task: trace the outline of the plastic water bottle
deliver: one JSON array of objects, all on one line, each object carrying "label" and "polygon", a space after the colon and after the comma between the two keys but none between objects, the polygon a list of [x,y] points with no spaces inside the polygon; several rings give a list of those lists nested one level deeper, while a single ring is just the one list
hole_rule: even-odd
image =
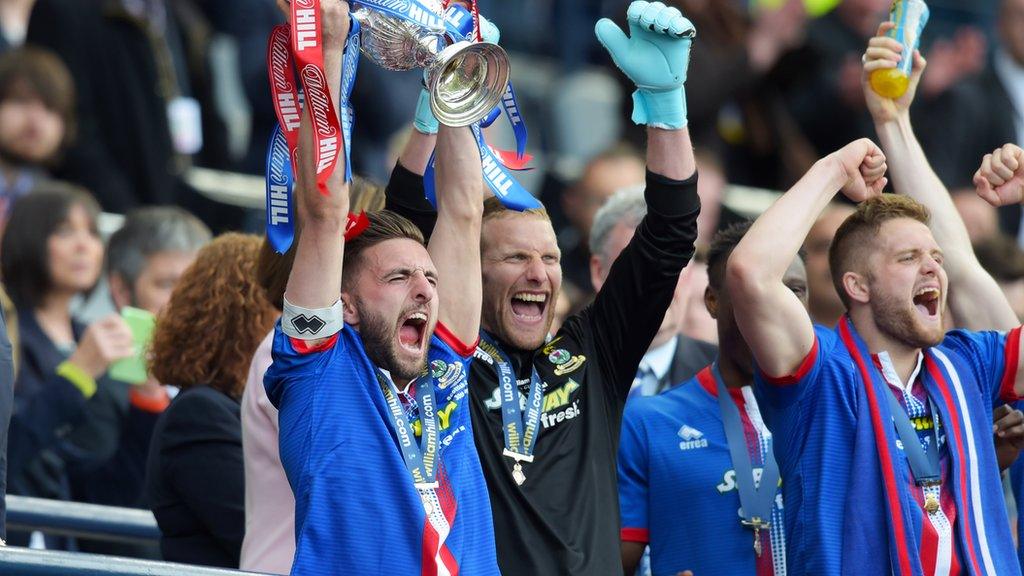
[{"label": "plastic water bottle", "polygon": [[929,9],[923,0],[894,0],[890,12],[890,19],[896,26],[886,34],[903,45],[902,59],[895,68],[876,70],[870,76],[869,81],[873,90],[881,96],[892,99],[896,99],[902,96],[908,88],[914,60],[914,52],[918,48],[921,36],[929,16]]}]

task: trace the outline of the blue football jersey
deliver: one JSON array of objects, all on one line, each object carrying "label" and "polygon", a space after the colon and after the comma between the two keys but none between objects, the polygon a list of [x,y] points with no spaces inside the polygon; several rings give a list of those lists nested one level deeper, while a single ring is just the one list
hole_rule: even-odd
[{"label": "blue football jersey", "polygon": [[[814,348],[793,376],[770,379],[757,375],[755,388],[765,419],[775,436],[775,451],[783,477],[783,494],[790,511],[786,517],[789,574],[894,574],[898,576],[923,576],[928,566],[938,567],[910,467],[898,439],[887,398],[889,386],[848,317],[835,330],[816,326]],[[1012,546],[992,439],[992,406],[1012,399],[1020,334],[1019,328],[1009,333],[950,331],[939,345],[924,350],[920,377],[930,405],[920,412],[923,417],[935,410],[949,460],[946,480],[956,509],[943,512],[954,522],[952,544],[965,573],[1003,576],[1021,573]]]},{"label": "blue football jersey", "polygon": [[[776,496],[770,529],[761,533],[763,553],[759,558],[754,551],[754,531],[741,525],[740,500],[726,435],[717,398],[717,390],[710,369],[705,368],[698,376],[675,388],[656,396],[632,398],[626,405],[619,451],[619,488],[623,540],[646,543],[650,546],[652,574],[656,576],[674,576],[681,571],[690,570],[700,576],[782,576],[786,574],[782,493]],[[739,408],[755,476],[760,477],[765,454],[770,447],[771,434],[763,424],[751,387],[729,390]]]},{"label": "blue football jersey", "polygon": [[[437,402],[440,428],[438,482],[429,506],[425,506],[404,462],[374,367],[366,354],[359,333],[349,326],[314,349],[285,335],[278,324],[274,338],[273,362],[264,379],[270,401],[279,409],[281,459],[296,499],[296,552],[292,574],[305,575],[405,574],[412,575],[498,575],[488,493],[474,445],[469,412],[467,377],[472,348],[463,346],[440,325],[431,339],[428,356]],[[417,420],[412,427],[417,435],[421,429]]]}]

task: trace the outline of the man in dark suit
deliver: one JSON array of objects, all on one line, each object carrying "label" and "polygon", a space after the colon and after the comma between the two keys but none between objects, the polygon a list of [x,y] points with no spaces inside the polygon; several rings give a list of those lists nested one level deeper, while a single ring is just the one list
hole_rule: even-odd
[{"label": "man in dark suit", "polygon": [[[659,329],[641,363],[630,396],[657,394],[691,378],[700,370],[712,362],[717,354],[717,347],[713,344],[679,334],[685,307],[685,300],[678,285],[675,296]],[[595,216],[589,239],[591,255],[590,265],[591,281],[595,292],[599,292],[613,263],[623,249],[628,244],[647,209],[642,188],[622,190],[608,199]]]}]

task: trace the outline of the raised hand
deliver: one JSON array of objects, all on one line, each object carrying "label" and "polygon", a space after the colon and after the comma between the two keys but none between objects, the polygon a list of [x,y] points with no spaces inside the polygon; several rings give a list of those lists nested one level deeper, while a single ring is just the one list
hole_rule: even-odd
[{"label": "raised hand", "polygon": [[1003,405],[996,408],[993,413],[993,432],[998,464],[1001,470],[1008,468],[1016,460],[1024,446],[1024,413],[1007,405]]},{"label": "raised hand", "polygon": [[881,194],[887,182],[885,175],[887,168],[885,156],[877,145],[869,139],[860,139],[849,144],[830,155],[840,168],[845,179],[842,189],[843,194],[853,201],[860,202],[877,195]]},{"label": "raised hand", "polygon": [[681,128],[686,125],[686,106],[682,88],[687,76],[690,49],[695,32],[693,25],[678,9],[656,2],[637,0],[630,5],[627,14],[630,35],[628,36],[609,19],[601,19],[594,28],[598,39],[607,50],[615,63],[635,84],[633,122],[664,128]]},{"label": "raised hand", "polygon": [[[917,50],[912,54],[904,54],[904,47],[896,40],[884,35],[896,25],[888,21],[879,26],[876,36],[871,39],[863,58],[862,86],[867,107],[876,123],[881,123],[895,121],[902,114],[907,112],[913,100],[923,72],[927,63]],[[914,58],[908,89],[901,97],[895,100],[878,95],[869,85],[869,77],[875,70],[896,68],[901,60],[907,57]]]},{"label": "raised hand", "polygon": [[981,166],[975,174],[973,179],[977,194],[992,205],[997,207],[1020,203],[1024,197],[1024,150],[1013,144],[1007,144],[991,153],[985,156]]}]

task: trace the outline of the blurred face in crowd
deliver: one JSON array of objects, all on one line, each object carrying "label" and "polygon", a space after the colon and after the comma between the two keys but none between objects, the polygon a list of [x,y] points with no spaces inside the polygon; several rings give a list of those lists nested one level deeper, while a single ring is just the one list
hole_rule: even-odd
[{"label": "blurred face in crowd", "polygon": [[646,176],[645,165],[641,159],[631,156],[622,156],[597,160],[589,165],[578,183],[567,191],[563,198],[563,204],[566,214],[576,229],[585,239],[588,235],[597,211],[609,197],[619,190],[632,186],[644,185]]},{"label": "blurred face in crowd", "polygon": [[44,102],[26,89],[22,90],[14,89],[10,97],[0,102],[0,158],[18,165],[33,165],[45,163],[52,158],[59,148],[65,136],[65,127],[63,119],[57,112],[46,107]]},{"label": "blurred face in crowd", "polygon": [[[612,265],[631,240],[635,233],[636,227],[633,222],[619,222],[611,230],[605,243],[604,254],[591,255],[591,280],[595,292],[599,292],[607,278]],[[686,276],[681,274],[676,286],[673,297],[662,323],[651,345],[653,347],[668,341],[680,332],[687,304],[685,286]]]},{"label": "blurred face in crowd", "polygon": [[[715,320],[717,324],[719,350],[721,354],[727,355],[736,366],[749,369],[747,376],[753,378],[753,357],[735,321],[727,282],[719,289],[709,285],[704,294],[704,302],[708,312]],[[805,308],[808,306],[808,279],[806,267],[802,259],[798,257],[789,266],[783,278],[783,284],[796,295]],[[724,271],[718,275],[724,277]]]},{"label": "blurred face in crowd", "polygon": [[1000,42],[1010,57],[1020,65],[1024,65],[1024,0],[1003,0],[1001,4],[997,27]]},{"label": "blurred face in crowd", "polygon": [[847,289],[852,301],[851,307],[868,305],[874,322],[879,331],[891,339],[913,348],[924,348],[938,344],[945,334],[944,317],[948,280],[942,265],[942,253],[926,224],[909,218],[899,218],[884,222],[872,242],[872,250],[865,253],[864,269],[866,273],[860,280],[867,288],[851,293],[848,282]]},{"label": "blurred face in crowd", "polygon": [[548,334],[555,314],[556,302],[562,279],[559,250],[553,228],[547,218],[536,214],[505,212],[484,220],[481,237],[483,300],[481,326],[516,349],[530,350],[540,347]]},{"label": "blurred face in crowd", "polygon": [[834,288],[828,260],[829,247],[836,232],[844,220],[855,211],[852,207],[844,205],[835,205],[830,207],[823,213],[812,227],[804,243],[806,254],[806,271],[809,284],[809,308],[814,321],[829,326],[834,325],[844,312],[845,308]]},{"label": "blurred face in crowd", "polygon": [[196,252],[166,251],[147,256],[145,265],[132,286],[126,286],[126,280],[116,273],[111,274],[110,279],[111,292],[117,307],[132,306],[146,310],[157,316],[167,303],[180,277],[196,258]]},{"label": "blurred face in crowd", "polygon": [[999,233],[998,213],[996,208],[989,204],[975,193],[974,189],[963,189],[953,192],[952,196],[954,204],[967,230],[971,243],[976,244]]},{"label": "blurred face in crowd", "polygon": [[78,204],[72,204],[65,219],[47,239],[48,264],[52,290],[64,293],[78,293],[91,289],[99,279],[103,258],[103,245],[93,221],[85,208]]},{"label": "blurred face in crowd", "polygon": [[389,371],[395,380],[411,381],[424,370],[430,338],[436,325],[438,310],[437,291],[437,271],[425,247],[414,240],[403,238],[393,238],[376,244],[364,250],[359,257],[359,265],[353,269],[357,277],[343,290],[342,297],[345,304],[344,319],[359,331],[369,358],[378,366]]}]

